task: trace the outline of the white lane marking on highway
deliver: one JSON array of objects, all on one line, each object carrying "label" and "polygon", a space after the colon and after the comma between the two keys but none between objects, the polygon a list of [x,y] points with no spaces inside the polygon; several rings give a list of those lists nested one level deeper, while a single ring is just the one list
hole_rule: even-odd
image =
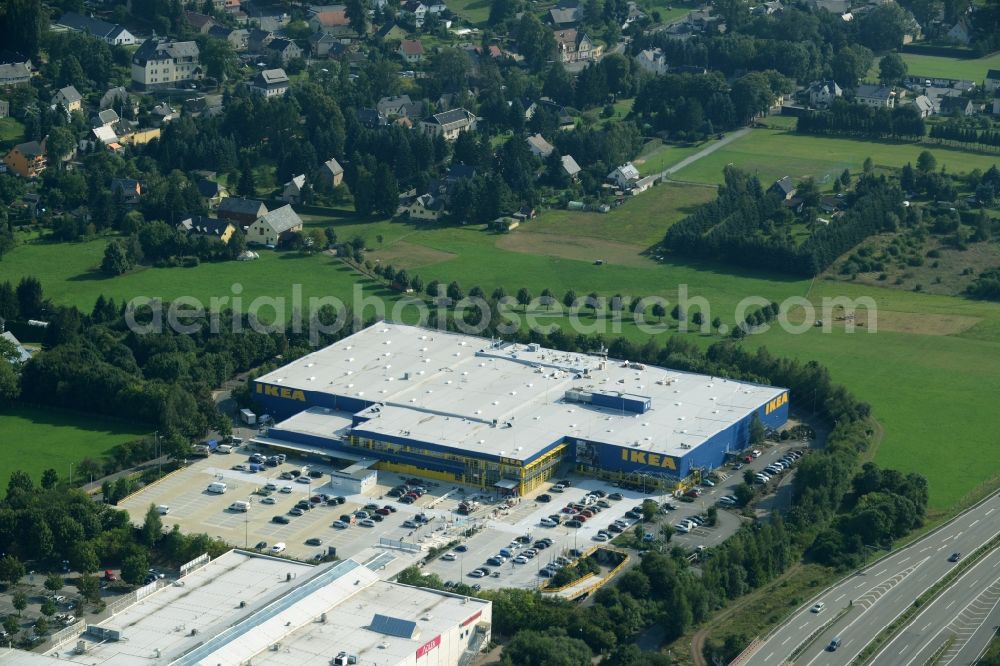
[{"label": "white lane marking on highway", "polygon": [[988,511],[987,511],[985,515],[989,515],[995,511],[995,508],[992,508]]},{"label": "white lane marking on highway", "polygon": [[881,575],[887,571],[887,569],[885,568],[875,574],[876,576]]},{"label": "white lane marking on highway", "polygon": [[766,656],[764,660],[765,662],[770,660],[770,659],[774,654],[774,652],[772,652]]},{"label": "white lane marking on highway", "polygon": [[936,550],[939,552],[942,550],[943,550],[947,547],[943,545]]},{"label": "white lane marking on highway", "polygon": [[781,644],[783,646],[790,641],[792,637],[790,636],[786,638]]},{"label": "white lane marking on highway", "polygon": [[800,630],[804,628],[808,625],[808,622],[804,622],[799,628]]},{"label": "white lane marking on highway", "polygon": [[973,527],[980,522],[979,519],[977,519],[969,525],[970,528]]},{"label": "white lane marking on highway", "polygon": [[955,600],[952,600],[945,608],[945,610],[947,610],[951,608],[955,603]]},{"label": "white lane marking on highway", "polygon": [[919,631],[922,633],[926,631],[933,623],[934,622],[929,622]]},{"label": "white lane marking on highway", "polygon": [[930,546],[926,546],[919,551],[920,552],[922,553],[928,550],[930,550],[931,547]]},{"label": "white lane marking on highway", "polygon": [[907,557],[901,560],[900,561],[899,563],[901,564],[909,560],[910,558],[910,556],[907,556]]},{"label": "white lane marking on highway", "polygon": [[838,602],[846,596],[846,594],[842,594],[833,601]]},{"label": "white lane marking on highway", "polygon": [[901,655],[909,648],[909,644],[908,644],[906,645],[905,645],[900,649],[899,654]]},{"label": "white lane marking on highway", "polygon": [[859,589],[867,585],[867,582],[863,582],[856,586],[856,589]]}]

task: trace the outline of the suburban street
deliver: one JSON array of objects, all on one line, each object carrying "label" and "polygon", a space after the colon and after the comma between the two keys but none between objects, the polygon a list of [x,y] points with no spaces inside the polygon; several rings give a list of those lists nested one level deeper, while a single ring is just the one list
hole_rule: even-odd
[{"label": "suburban street", "polygon": [[[797,663],[813,666],[830,666],[847,664],[892,621],[912,605],[913,601],[957,565],[947,560],[954,551],[966,556],[1000,532],[1000,495],[993,495],[986,501],[965,512],[936,531],[845,579],[805,605],[755,650],[743,663],[758,666],[777,665],[789,661],[791,653],[819,629],[836,618],[797,659]],[[996,588],[998,555],[992,553],[983,565],[975,567],[946,592],[947,599],[941,617],[955,618],[964,607],[992,586]],[[900,656],[904,644],[899,642],[895,657],[904,656],[911,650],[923,650],[912,640]],[[835,652],[826,651],[826,647],[835,636],[843,642]],[[814,613],[809,608],[819,601],[826,605],[820,613]],[[927,618],[939,618],[932,603],[925,612],[935,613]],[[907,660],[891,660],[884,663],[911,663]],[[916,627],[920,634],[928,619]],[[988,612],[991,618],[996,618],[995,609]],[[934,634],[921,637],[927,642]],[[984,638],[976,633],[976,643]]]}]

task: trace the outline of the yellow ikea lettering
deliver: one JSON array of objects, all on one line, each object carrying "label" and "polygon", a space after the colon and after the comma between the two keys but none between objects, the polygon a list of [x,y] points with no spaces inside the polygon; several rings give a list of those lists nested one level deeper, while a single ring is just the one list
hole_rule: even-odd
[{"label": "yellow ikea lettering", "polygon": [[765,414],[769,414],[784,405],[788,403],[788,393],[784,393],[776,398],[768,402],[765,408]]},{"label": "yellow ikea lettering", "polygon": [[637,451],[632,451],[630,458],[631,462],[642,464],[646,464],[645,452]]},{"label": "yellow ikea lettering", "polygon": [[654,466],[659,466],[661,461],[660,455],[652,453],[648,454],[648,461],[649,465]]},{"label": "yellow ikea lettering", "polygon": [[659,454],[642,452],[643,451],[630,451],[622,448],[621,453],[622,461],[630,462],[639,464],[659,467],[674,470],[676,470],[676,465],[672,457]]},{"label": "yellow ikea lettering", "polygon": [[272,397],[277,397],[304,402],[306,401],[303,390],[275,387],[277,386],[256,384],[256,393]]}]

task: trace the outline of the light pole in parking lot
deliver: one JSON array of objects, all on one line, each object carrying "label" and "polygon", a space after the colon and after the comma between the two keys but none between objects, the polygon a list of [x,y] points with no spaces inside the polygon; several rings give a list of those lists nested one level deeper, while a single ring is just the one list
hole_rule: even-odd
[{"label": "light pole in parking lot", "polygon": [[245,513],[245,537],[244,550],[248,549],[248,521],[250,509],[252,505],[253,500],[252,496],[248,498],[248,507]]}]

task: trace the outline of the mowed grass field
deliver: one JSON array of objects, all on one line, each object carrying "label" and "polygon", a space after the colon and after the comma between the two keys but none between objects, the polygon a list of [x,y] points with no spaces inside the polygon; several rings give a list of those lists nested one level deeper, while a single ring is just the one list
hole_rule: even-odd
[{"label": "mowed grass field", "polygon": [[[823,297],[873,297],[878,307],[879,332],[826,332],[810,327],[798,335],[777,329],[749,337],[743,345],[768,347],[774,353],[827,364],[834,379],[870,403],[884,428],[884,438],[874,455],[879,464],[923,473],[929,478],[932,510],[942,512],[1000,473],[1000,454],[993,425],[1000,386],[1000,305],[840,282],[803,280],[775,273],[741,271],[715,264],[656,260],[649,251],[669,226],[712,197],[723,166],[730,161],[760,172],[761,179],[857,170],[868,154],[886,168],[915,160],[921,147],[802,137],[782,131],[758,130],[685,169],[677,178],[696,180],[704,185],[662,184],[606,214],[548,210],[510,234],[495,234],[480,226],[455,227],[394,221],[356,221],[304,216],[309,227],[333,226],[341,240],[363,237],[372,257],[420,275],[423,280],[458,281],[466,291],[478,285],[488,293],[500,285],[510,294],[525,286],[536,296],[546,287],[560,296],[567,290],[604,295],[661,296],[675,303],[680,289],[709,303],[711,316],[734,322],[740,302],[750,295],[777,302],[804,297],[820,306]],[[109,280],[96,272],[105,240],[69,245],[21,245],[0,260],[0,280],[37,274],[50,298],[89,310],[99,292],[115,297],[192,295],[204,301],[213,296],[232,296],[233,284],[241,284],[245,306],[256,296],[290,296],[292,283],[302,285],[303,299],[316,295],[348,296],[357,281],[368,294],[393,299],[393,293],[358,276],[331,257],[262,251],[259,262],[204,264],[196,268],[148,269]],[[952,171],[987,168],[994,160],[950,150],[933,150],[939,162]],[[631,325],[600,327],[588,313],[580,318],[589,331],[641,340],[651,335]],[[688,338],[705,346],[720,338],[688,332]],[[799,406],[808,408],[808,396],[792,396]],[[566,318],[543,321],[569,327]]]},{"label": "mowed grass field", "polygon": [[1000,69],[1000,52],[980,58],[968,59],[948,58],[906,53],[901,53],[901,57],[907,65],[909,75],[961,79],[976,81],[977,85],[982,86],[988,70],[993,69]]},{"label": "mowed grass field", "polygon": [[860,171],[866,158],[871,157],[877,167],[899,168],[907,162],[915,163],[918,155],[926,149],[936,156],[938,167],[945,166],[949,172],[967,172],[977,168],[984,171],[994,164],[1000,164],[1000,156],[974,154],[955,149],[889,142],[868,142],[837,138],[798,135],[792,131],[768,129],[755,129],[747,135],[732,142],[674,174],[671,178],[678,181],[717,184],[721,182],[723,168],[730,163],[750,173],[756,173],[765,186],[787,174],[797,179],[811,176],[820,184],[829,183],[846,168],[855,174]]},{"label": "mowed grass field", "polygon": [[24,405],[0,406],[0,432],[2,436],[2,448],[5,464],[0,465],[0,486],[5,488],[10,474],[16,469],[27,471],[37,483],[44,469],[54,468],[61,478],[68,478],[71,464],[75,464],[87,457],[97,459],[116,445],[149,434],[141,426],[76,412],[67,412],[47,407],[41,408]]}]

